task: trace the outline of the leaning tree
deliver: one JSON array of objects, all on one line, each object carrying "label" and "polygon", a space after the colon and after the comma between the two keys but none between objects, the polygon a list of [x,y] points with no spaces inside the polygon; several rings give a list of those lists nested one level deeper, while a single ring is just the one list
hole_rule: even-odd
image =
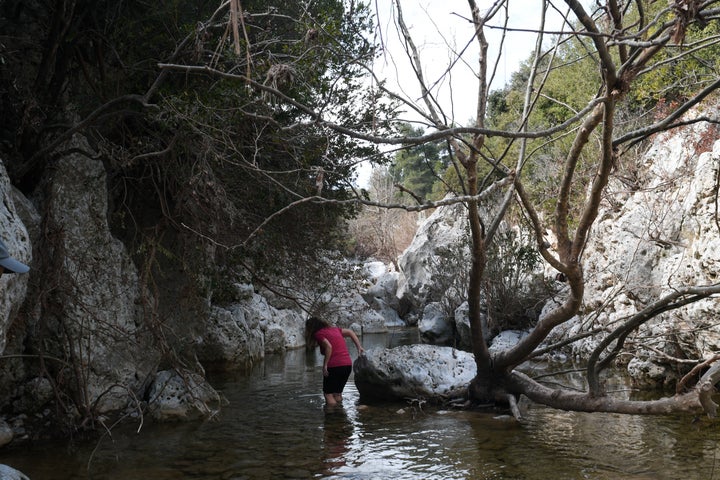
[{"label": "leaning tree", "polygon": [[[260,93],[274,108],[251,117],[257,126],[265,123],[280,133],[307,130],[324,135],[333,146],[348,141],[387,146],[404,146],[443,142],[460,187],[457,195],[434,202],[420,200],[416,206],[381,204],[358,192],[355,198],[336,198],[320,184],[315,192],[293,190],[292,184],[283,187],[291,201],[271,215],[243,241],[247,244],[263,227],[296,205],[361,203],[416,211],[453,203],[464,203],[471,234],[468,297],[473,352],[478,371],[468,390],[478,403],[499,402],[514,406],[519,394],[549,406],[569,410],[632,413],[661,413],[675,411],[703,411],[715,416],[716,405],[710,399],[720,375],[720,364],[706,363],[703,375],[693,388],[671,397],[647,401],[620,400],[605,393],[599,376],[622,351],[630,334],[660,314],[720,293],[720,285],[677,285],[637,313],[599,334],[598,347],[586,361],[587,391],[546,387],[516,369],[535,353],[553,330],[571,320],[581,309],[587,280],[581,260],[612,174],[620,159],[645,139],[684,124],[684,114],[714,93],[720,85],[714,73],[719,9],[717,1],[676,0],[667,6],[648,1],[604,1],[589,10],[586,1],[539,1],[538,24],[531,29],[536,37],[534,53],[513,81],[525,91],[513,97],[490,92],[501,59],[512,13],[510,0],[496,0],[484,10],[473,0],[468,0],[466,13],[446,12],[458,22],[458,36],[468,31],[462,42],[440,35],[446,46],[444,71],[430,76],[426,65],[439,61],[423,57],[422,43],[413,39],[418,33],[407,20],[400,0],[393,1],[392,24],[411,68],[396,88],[380,76],[372,58],[342,54],[343,42],[327,41],[340,34],[319,17],[313,17],[300,55],[290,58],[284,69],[258,79],[251,62],[223,66],[211,59],[178,58],[158,66],[165,72],[210,76]],[[488,250],[509,208],[519,208],[529,220],[541,256],[567,283],[567,293],[555,308],[541,317],[529,334],[513,347],[492,355],[486,345],[481,318],[482,286]],[[382,93],[386,103],[374,95],[376,109],[365,109],[363,118],[354,118],[348,109],[328,109],[338,91],[349,92],[340,80],[326,84],[309,95],[292,88],[296,77],[282,75],[324,48],[330,58],[342,58],[340,70],[362,68],[369,74],[367,87]],[[255,47],[242,20],[255,17],[249,12],[238,12],[239,1],[223,3],[229,14],[228,40],[238,46],[237,63]],[[374,127],[386,125],[399,104],[424,128],[421,135],[384,134]],[[537,172],[539,159],[553,161],[556,173],[550,201],[538,197]],[[442,99],[441,89],[448,84],[463,103],[475,103],[472,121],[467,126],[453,117],[453,104]],[[672,100],[674,108],[660,109],[646,123],[625,121],[661,97]],[[584,94],[569,95],[570,84],[565,84],[566,99],[558,98],[557,79],[582,79]],[[479,201],[499,192],[503,201],[492,219],[479,210]],[[473,89],[451,84],[462,67],[472,69]],[[678,76],[702,68],[711,75],[695,75],[691,85]],[[562,16],[560,26],[545,26],[548,11]],[[334,174],[332,160],[323,165],[324,174]],[[387,30],[378,30],[377,42],[385,42]],[[359,2],[347,1],[348,12],[356,8]],[[291,125],[282,126],[283,116],[291,119]],[[555,237],[554,246],[547,235],[550,230]]]}]

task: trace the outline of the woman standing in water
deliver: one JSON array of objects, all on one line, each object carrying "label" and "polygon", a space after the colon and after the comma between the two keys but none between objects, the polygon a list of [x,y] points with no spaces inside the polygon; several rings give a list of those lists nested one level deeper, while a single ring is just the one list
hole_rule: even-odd
[{"label": "woman standing in water", "polygon": [[318,345],[324,357],[323,366],[323,392],[327,406],[333,407],[342,401],[342,393],[352,370],[352,359],[345,342],[345,337],[349,337],[354,343],[360,356],[365,352],[357,336],[352,330],[333,327],[318,317],[312,316],[306,320],[306,342],[309,348]]}]

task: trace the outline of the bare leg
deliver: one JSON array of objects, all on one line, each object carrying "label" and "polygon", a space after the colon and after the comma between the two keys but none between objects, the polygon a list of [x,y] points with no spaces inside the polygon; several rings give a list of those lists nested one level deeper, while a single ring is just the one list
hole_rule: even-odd
[{"label": "bare leg", "polygon": [[335,393],[333,394],[335,402],[340,403],[342,403],[343,398],[342,397],[342,393]]},{"label": "bare leg", "polygon": [[335,394],[329,393],[331,394],[324,394],[327,406],[332,407],[337,405]]}]

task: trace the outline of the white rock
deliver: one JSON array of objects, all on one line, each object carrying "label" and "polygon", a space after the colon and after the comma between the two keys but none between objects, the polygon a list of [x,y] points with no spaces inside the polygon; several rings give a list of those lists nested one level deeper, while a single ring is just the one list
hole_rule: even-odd
[{"label": "white rock", "polygon": [[436,209],[420,226],[411,243],[398,259],[400,273],[397,295],[401,300],[410,304],[415,310],[420,311],[427,303],[441,300],[446,288],[433,280],[433,275],[441,259],[440,252],[455,249],[457,245],[464,245],[468,243],[462,239],[467,235],[467,213],[463,204],[456,204]]},{"label": "white rock", "polygon": [[[645,180],[635,191],[628,191],[626,184],[610,183],[610,198],[616,206],[606,204],[599,213],[597,222],[583,254],[586,280],[585,309],[592,317],[579,318],[565,326],[564,334],[571,335],[604,325],[618,324],[677,287],[717,283],[720,279],[720,238],[715,221],[715,182],[720,155],[720,141],[715,141],[711,152],[695,153],[699,140],[713,133],[706,124],[698,123],[659,137],[644,156],[638,177]],[[678,356],[678,347],[687,358],[708,358],[720,347],[720,330],[715,319],[720,315],[720,299],[708,298],[691,305],[660,316],[640,328],[635,340],[641,345],[647,344],[672,356]],[[661,356],[649,349],[642,352],[642,358],[629,362],[628,371],[638,383],[663,383],[675,375]],[[573,355],[584,355],[596,345],[598,339],[590,337],[575,343],[572,348]],[[676,336],[679,341],[668,341]]]},{"label": "white rock", "polygon": [[462,394],[475,375],[476,369],[474,358],[472,354],[449,347],[426,345],[409,345],[386,349],[373,349],[357,359],[354,365],[354,378],[362,401],[382,400],[419,399],[436,402]]},{"label": "white rock", "polygon": [[[72,153],[58,159],[47,182],[48,188],[45,222],[59,227],[51,245],[62,253],[62,257],[57,259],[57,277],[62,279],[62,288],[54,288],[48,293],[47,304],[62,305],[62,309],[36,310],[45,325],[62,324],[66,333],[75,340],[65,348],[74,348],[73,357],[91,364],[83,372],[88,403],[94,405],[99,413],[124,408],[128,401],[127,390],[138,390],[157,364],[160,354],[153,346],[145,321],[144,303],[137,271],[123,244],[111,234],[107,219],[108,205],[106,175],[102,161],[93,159],[85,153]],[[83,152],[92,152],[86,140],[75,136],[70,147]],[[54,318],[55,310],[61,310],[61,318]],[[51,259],[54,255],[54,251],[43,252]]]},{"label": "white rock", "polygon": [[450,345],[454,338],[453,326],[447,317],[442,305],[438,302],[431,302],[424,307],[422,318],[418,324],[418,329],[423,342],[435,345]]},{"label": "white rock", "polygon": [[491,354],[507,350],[513,347],[524,337],[528,334],[528,332],[516,330],[506,330],[494,337],[489,348]]}]

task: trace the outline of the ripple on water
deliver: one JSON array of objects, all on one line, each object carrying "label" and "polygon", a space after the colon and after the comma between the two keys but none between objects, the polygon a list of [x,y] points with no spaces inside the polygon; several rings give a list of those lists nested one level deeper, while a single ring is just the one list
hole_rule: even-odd
[{"label": "ripple on water", "polygon": [[[344,408],[329,412],[322,407],[320,355],[306,356],[303,350],[283,357],[270,357],[247,375],[232,374],[213,380],[230,402],[216,421],[166,425],[145,425],[140,435],[135,433],[136,425],[115,429],[112,440],[106,438],[100,443],[74,444],[70,450],[65,443],[0,453],[0,462],[16,467],[35,480],[121,480],[132,479],[175,480],[261,480],[274,478],[376,480],[445,480],[454,479],[500,480],[655,479],[720,479],[718,442],[720,429],[707,421],[692,423],[688,417],[648,417],[560,412],[538,407],[529,409],[523,424],[475,412],[420,410],[410,405],[384,405],[358,406],[358,392],[351,382],[347,388]],[[92,454],[90,473],[86,468]]]}]

